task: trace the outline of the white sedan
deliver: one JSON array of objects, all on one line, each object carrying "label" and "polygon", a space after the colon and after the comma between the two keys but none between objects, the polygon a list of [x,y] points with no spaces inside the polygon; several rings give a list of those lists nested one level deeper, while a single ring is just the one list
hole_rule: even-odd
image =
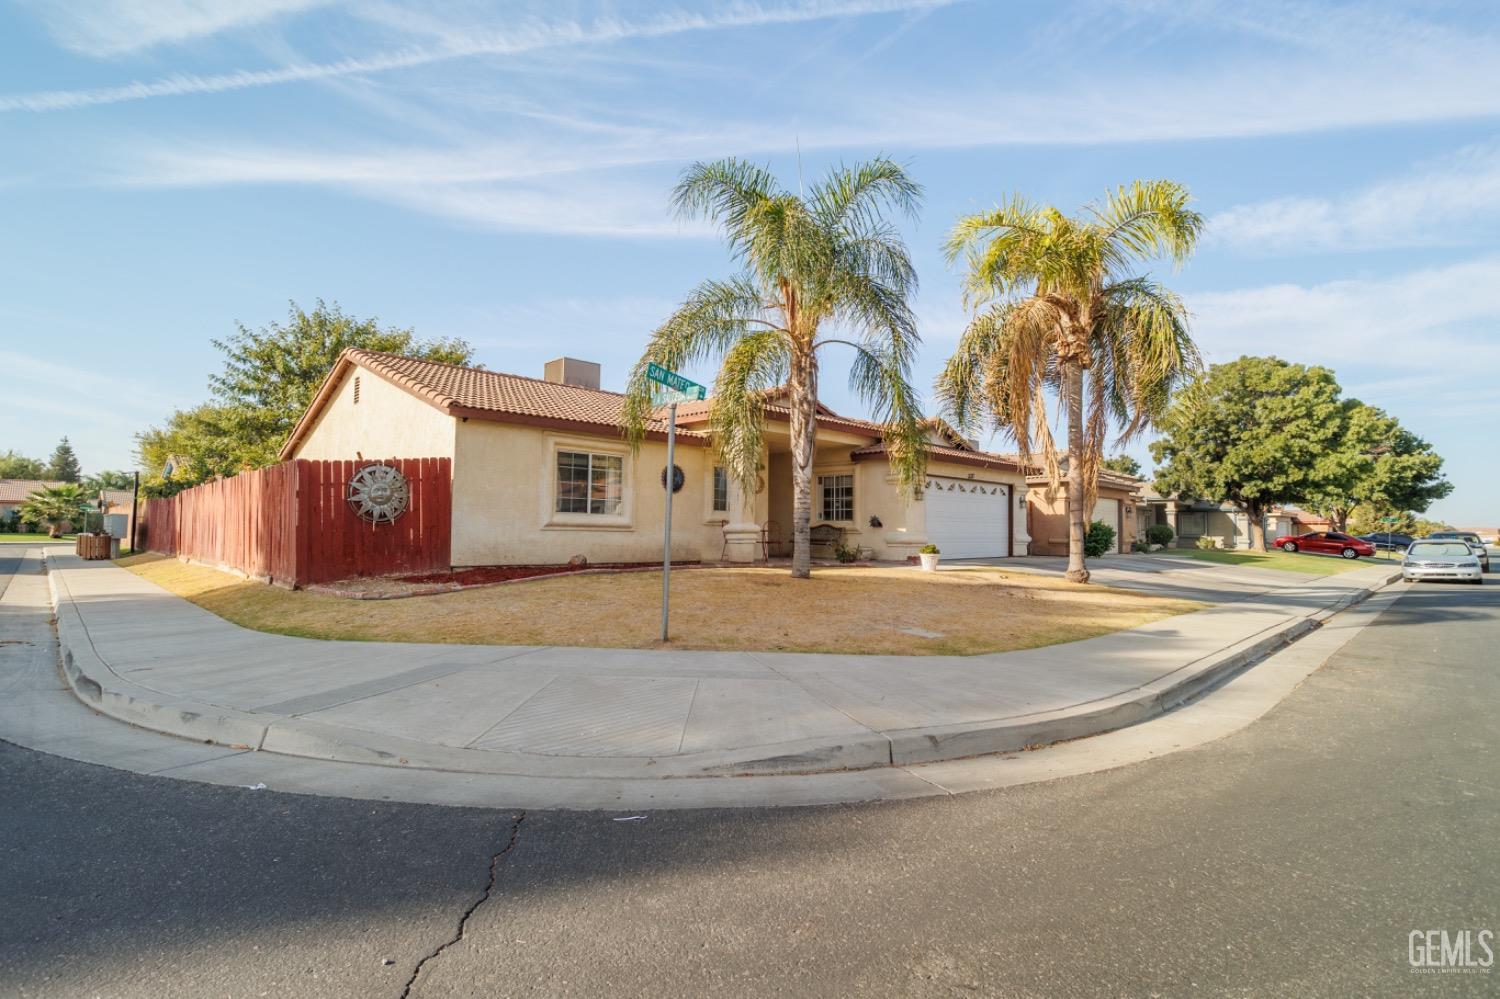
[{"label": "white sedan", "polygon": [[1426,579],[1441,580],[1458,580],[1478,585],[1483,583],[1483,575],[1479,559],[1467,543],[1461,540],[1434,540],[1422,539],[1413,542],[1406,550],[1401,565],[1403,580],[1408,583]]}]

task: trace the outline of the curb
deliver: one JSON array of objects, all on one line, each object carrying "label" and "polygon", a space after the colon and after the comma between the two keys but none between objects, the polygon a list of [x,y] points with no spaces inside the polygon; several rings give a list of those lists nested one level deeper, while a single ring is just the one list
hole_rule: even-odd
[{"label": "curb", "polygon": [[879,732],[834,742],[822,739],[657,758],[550,756],[526,752],[448,747],[295,718],[259,715],[164,695],[120,677],[96,653],[76,604],[43,555],[66,681],[78,699],[94,710],[128,724],[196,741],[295,757],[405,769],[535,777],[657,780],[807,774],[929,763],[1024,750],[1110,732],[1155,718],[1223,683],[1313,631],[1332,616],[1369,598],[1375,591],[1400,579],[1399,569],[1324,608],[1281,623],[1236,644],[1186,664],[1157,680],[1102,699],[1049,712],[943,726]]}]

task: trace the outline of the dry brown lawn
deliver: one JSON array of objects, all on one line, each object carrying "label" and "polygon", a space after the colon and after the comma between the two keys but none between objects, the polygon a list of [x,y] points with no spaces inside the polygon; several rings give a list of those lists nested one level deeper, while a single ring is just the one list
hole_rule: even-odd
[{"label": "dry brown lawn", "polygon": [[[907,568],[817,569],[812,580],[793,580],[784,570],[707,568],[672,573],[672,648],[691,649],[932,655],[1016,650],[1088,638],[1202,608],[1198,603],[985,568],[930,574]],[[285,590],[159,556],[143,555],[120,560],[129,570],[241,626],[269,632],[321,639],[646,648],[659,646],[660,574],[653,572],[555,577],[443,594],[391,600],[356,600],[330,594]]]}]

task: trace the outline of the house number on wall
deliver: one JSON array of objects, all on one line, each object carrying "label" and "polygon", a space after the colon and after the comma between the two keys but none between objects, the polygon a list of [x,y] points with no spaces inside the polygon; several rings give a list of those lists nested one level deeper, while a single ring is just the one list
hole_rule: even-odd
[{"label": "house number on wall", "polygon": [[360,468],[347,483],[347,499],[356,515],[375,524],[393,522],[407,510],[410,494],[409,485],[405,476],[394,465],[372,464]]}]

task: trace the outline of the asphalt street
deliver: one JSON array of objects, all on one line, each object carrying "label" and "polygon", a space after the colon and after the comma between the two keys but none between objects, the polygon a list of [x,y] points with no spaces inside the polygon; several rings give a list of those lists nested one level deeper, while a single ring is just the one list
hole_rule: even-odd
[{"label": "asphalt street", "polygon": [[1489,995],[1500,993],[1500,973],[1414,973],[1407,961],[1411,930],[1500,928],[1499,584],[1482,587],[1421,586],[1408,593],[1263,720],[1218,743],[1110,772],[955,798],[810,809],[659,812],[626,822],[624,814],[492,812],[314,798],[129,775],[0,745],[0,995],[34,997],[706,996]]}]

